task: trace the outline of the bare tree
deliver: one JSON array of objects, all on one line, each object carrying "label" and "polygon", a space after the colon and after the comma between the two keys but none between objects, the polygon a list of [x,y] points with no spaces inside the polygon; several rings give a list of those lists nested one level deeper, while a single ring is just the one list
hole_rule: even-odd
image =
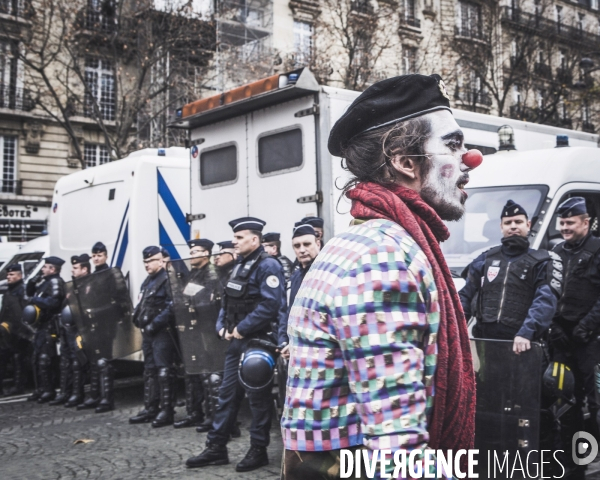
[{"label": "bare tree", "polygon": [[84,153],[82,146],[82,125],[91,126],[98,131],[113,158],[121,158],[137,148],[159,143],[169,147],[165,118],[175,107],[195,97],[198,81],[214,51],[215,39],[213,23],[193,13],[190,2],[177,5],[169,2],[164,8],[158,9],[151,2],[132,0],[87,0],[76,2],[69,0],[35,0],[30,39],[24,42],[21,57],[29,83],[37,93],[36,105],[64,128],[71,140],[71,158],[77,160],[85,168]]}]

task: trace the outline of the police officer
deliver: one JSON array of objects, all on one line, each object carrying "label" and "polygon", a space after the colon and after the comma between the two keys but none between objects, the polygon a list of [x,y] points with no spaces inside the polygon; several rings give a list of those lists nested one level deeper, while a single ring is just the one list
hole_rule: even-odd
[{"label": "police officer", "polygon": [[320,248],[323,248],[324,244],[324,221],[321,217],[313,216],[307,216],[300,220],[300,224],[308,224],[314,227],[316,233],[316,237],[319,242]]},{"label": "police officer", "polygon": [[[32,325],[35,330],[33,359],[34,371],[38,382],[34,392],[27,400],[44,403],[54,399],[56,395],[52,379],[51,362],[56,354],[56,330],[55,319],[59,313],[65,297],[65,291],[64,282],[60,276],[61,267],[64,263],[63,259],[53,256],[44,258],[45,262],[42,268],[41,275],[37,275],[27,283],[26,294],[30,297],[29,304],[24,309],[24,320]],[[32,311],[32,317],[28,316]],[[28,315],[25,314],[27,309]]]},{"label": "police officer", "polygon": [[234,247],[233,242],[229,240],[225,241],[219,242],[217,244],[220,248],[219,252],[214,257],[214,263],[220,280],[223,287],[224,288],[228,280],[234,265],[237,258]]},{"label": "police officer", "polygon": [[473,331],[475,337],[480,338],[513,340],[513,352],[518,353],[531,349],[531,341],[538,339],[549,329],[561,289],[560,259],[556,260],[545,250],[534,250],[530,248],[528,237],[531,224],[524,208],[509,199],[502,210],[500,226],[503,236],[500,246],[495,247],[482,254],[474,260],[468,269],[467,283],[459,293],[466,318],[476,317],[477,323]]},{"label": "police officer", "polygon": [[[213,302],[220,302],[222,288],[214,265],[210,261],[214,242],[208,239],[193,239],[187,242],[190,249],[190,264],[191,268],[187,282],[204,287],[193,296],[193,304],[198,305],[208,305]],[[202,406],[204,402],[206,412],[210,412],[209,401],[209,391],[203,391],[203,382],[208,375],[193,375],[185,374],[186,406],[187,415],[181,420],[174,423],[174,428],[183,428],[201,425],[205,417]]]},{"label": "police officer", "polygon": [[288,307],[284,316],[280,319],[278,333],[278,342],[280,347],[284,347],[281,353],[284,358],[289,357],[289,348],[287,347],[289,340],[287,333],[287,319],[303,280],[318,254],[320,250],[320,244],[317,238],[316,232],[313,226],[309,224],[305,224],[300,221],[295,224],[292,236],[292,244],[299,266],[293,273],[291,277]]},{"label": "police officer", "polygon": [[[65,404],[71,399],[77,403],[70,402],[68,407],[76,406],[83,401],[83,374],[80,362],[84,354],[77,340],[78,335],[76,326],[68,305],[69,296],[73,295],[72,291],[66,291],[65,300],[63,303],[59,325],[60,357],[60,393],[55,399],[49,402],[49,405],[58,405]],[[78,278],[89,274],[91,269],[89,255],[85,254],[79,255],[75,255],[71,257],[72,277]]]},{"label": "police officer", "polygon": [[284,276],[286,283],[290,280],[293,269],[293,263],[285,256],[281,252],[281,248],[280,233],[271,232],[263,235],[262,244],[266,253],[274,257],[279,261],[283,268]]},{"label": "police officer", "polygon": [[[263,251],[261,235],[265,222],[252,216],[229,221],[234,233],[233,242],[238,258],[230,279],[227,284],[217,325],[218,334],[230,343],[227,349],[223,381],[219,393],[219,401],[212,428],[207,435],[207,447],[200,455],[188,459],[186,464],[189,468],[229,464],[227,444],[235,417],[234,413],[239,405],[241,385],[238,376],[238,367],[241,356],[252,338],[266,338],[272,322],[277,320],[282,301],[286,301],[282,265]],[[270,386],[257,391],[247,390],[252,416],[252,423],[250,428],[251,446],[245,457],[236,467],[237,472],[250,471],[268,464],[267,449],[273,409]]]},{"label": "police officer", "polygon": [[4,377],[6,365],[12,360],[13,368],[13,385],[5,394],[10,395],[18,395],[24,392],[26,380],[25,373],[25,365],[31,345],[30,338],[30,331],[21,322],[22,311],[27,302],[21,264],[10,264],[6,269],[8,289],[4,296],[0,313],[0,336],[6,339],[5,349],[0,345],[0,363],[4,362],[0,367],[0,394],[2,390],[2,381]]},{"label": "police officer", "polygon": [[92,261],[95,267],[94,269],[94,273],[109,269],[109,265],[107,263],[107,248],[102,242],[98,241],[93,245],[92,250]]},{"label": "police officer", "polygon": [[564,268],[563,291],[558,303],[558,307],[551,327],[550,344],[554,361],[565,363],[573,372],[575,379],[575,393],[576,405],[561,417],[561,434],[567,461],[567,472],[565,479],[584,479],[585,466],[576,466],[571,460],[571,443],[573,435],[584,428],[583,406],[586,400],[591,419],[586,428],[598,438],[598,428],[596,421],[599,408],[594,395],[594,366],[600,362],[600,344],[598,337],[600,330],[600,239],[593,236],[590,230],[590,219],[584,197],[572,197],[559,206],[557,212],[560,216],[560,231],[565,241],[557,245],[552,251],[561,257]]},{"label": "police officer", "polygon": [[144,408],[136,415],[128,420],[132,424],[151,422],[153,427],[161,427],[173,424],[174,414],[174,384],[175,378],[174,363],[176,351],[173,334],[171,330],[173,322],[170,306],[171,300],[167,273],[165,269],[160,247],[150,246],[143,249],[143,260],[148,276],[144,281],[141,287],[140,298],[133,315],[133,322],[142,332],[142,348],[144,355]]}]

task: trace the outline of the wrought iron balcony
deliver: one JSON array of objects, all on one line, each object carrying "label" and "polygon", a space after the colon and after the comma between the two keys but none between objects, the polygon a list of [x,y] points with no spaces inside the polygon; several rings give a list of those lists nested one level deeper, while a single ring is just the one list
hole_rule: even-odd
[{"label": "wrought iron balcony", "polygon": [[550,66],[550,65],[544,63],[536,62],[534,65],[534,73],[540,77],[547,79],[551,79],[552,75],[552,70]]},{"label": "wrought iron balcony", "polygon": [[577,27],[546,18],[539,14],[531,13],[505,5],[502,9],[502,21],[510,23],[523,29],[529,29],[545,35],[554,36],[564,41],[577,44],[596,45],[600,45],[600,36]]},{"label": "wrought iron balcony", "polygon": [[479,89],[461,88],[457,88],[454,96],[455,100],[461,101],[465,104],[475,105],[479,105],[492,106],[492,99],[490,95],[486,92]]},{"label": "wrought iron balcony", "polygon": [[15,87],[10,85],[5,85],[0,83],[0,108],[4,108],[14,110],[18,110],[26,112],[33,110],[35,103],[29,90]]},{"label": "wrought iron balcony", "polygon": [[25,4],[25,0],[0,0],[0,13],[20,17],[24,17],[26,11]]},{"label": "wrought iron balcony", "polygon": [[413,27],[419,29],[421,28],[421,25],[420,20],[411,15],[401,15],[400,18],[400,23],[401,25]]},{"label": "wrought iron balcony", "polygon": [[116,19],[112,16],[108,16],[101,12],[92,8],[88,8],[85,12],[85,23],[84,21],[85,29],[87,30],[99,33],[110,33],[116,31],[117,26]]},{"label": "wrought iron balcony", "polygon": [[573,82],[573,76],[572,72],[565,68],[558,68],[556,72],[556,79],[560,82],[569,85]]},{"label": "wrought iron balcony", "polygon": [[582,124],[582,130],[585,132],[591,133],[595,133],[596,130],[594,125],[593,123],[584,121]]}]

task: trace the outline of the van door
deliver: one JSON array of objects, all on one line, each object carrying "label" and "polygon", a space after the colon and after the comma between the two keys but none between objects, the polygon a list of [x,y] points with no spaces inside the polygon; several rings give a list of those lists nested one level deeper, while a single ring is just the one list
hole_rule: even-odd
[{"label": "van door", "polygon": [[309,96],[248,114],[248,186],[249,214],[267,221],[264,232],[281,232],[282,250],[287,256],[292,256],[291,239],[294,223],[306,216],[318,214],[317,191],[317,173],[315,127],[315,116],[310,113],[314,103],[314,96]]},{"label": "van door", "polygon": [[209,238],[215,242],[232,239],[232,232],[228,224],[230,220],[248,215],[248,209],[246,133],[247,128],[246,115],[200,128],[192,132],[190,153],[191,159],[191,238]]}]

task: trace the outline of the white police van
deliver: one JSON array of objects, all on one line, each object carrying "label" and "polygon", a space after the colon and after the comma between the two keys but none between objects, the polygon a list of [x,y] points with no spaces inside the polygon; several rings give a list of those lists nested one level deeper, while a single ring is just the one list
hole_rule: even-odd
[{"label": "white police van", "polygon": [[[186,242],[190,237],[189,225],[186,221],[186,213],[189,209],[189,152],[180,146],[166,149],[144,149],[133,153],[124,159],[73,173],[60,179],[55,187],[49,222],[50,254],[69,261],[71,256],[86,253],[91,254],[92,245],[98,241],[104,242],[108,251],[108,262],[111,267],[120,267],[129,283],[131,297],[135,306],[141,284],[147,275],[142,262],[142,250],[149,245],[159,245],[168,250],[173,259],[186,258],[188,251]],[[60,275],[66,280],[70,280],[70,266],[67,262]]]},{"label": "white police van", "polygon": [[[185,105],[178,112],[170,127],[187,129],[190,135],[191,225],[192,237],[206,237],[218,242],[232,237],[227,221],[246,215],[259,217],[267,222],[265,231],[281,232],[284,252],[291,257],[291,235],[294,222],[307,215],[319,215],[325,219],[325,238],[329,237],[347,228],[350,219],[348,202],[340,197],[340,188],[349,177],[341,167],[340,159],[329,154],[327,144],[330,128],[360,93],[319,85],[310,71],[306,68],[274,76],[207,98]],[[457,110],[453,114],[464,131],[468,148],[479,148],[485,153],[494,153],[498,147],[498,128],[503,125],[512,126],[516,147],[521,151],[554,147],[556,135],[568,135],[572,146],[597,148],[598,135],[580,132]],[[518,182],[519,169],[506,176],[490,177],[490,182],[499,182],[506,177],[509,182]],[[504,154],[487,155],[484,164],[499,162]],[[449,253],[453,258],[463,254],[456,245]],[[540,166],[540,174],[551,175],[551,170]],[[463,227],[452,227],[457,232]]]}]

